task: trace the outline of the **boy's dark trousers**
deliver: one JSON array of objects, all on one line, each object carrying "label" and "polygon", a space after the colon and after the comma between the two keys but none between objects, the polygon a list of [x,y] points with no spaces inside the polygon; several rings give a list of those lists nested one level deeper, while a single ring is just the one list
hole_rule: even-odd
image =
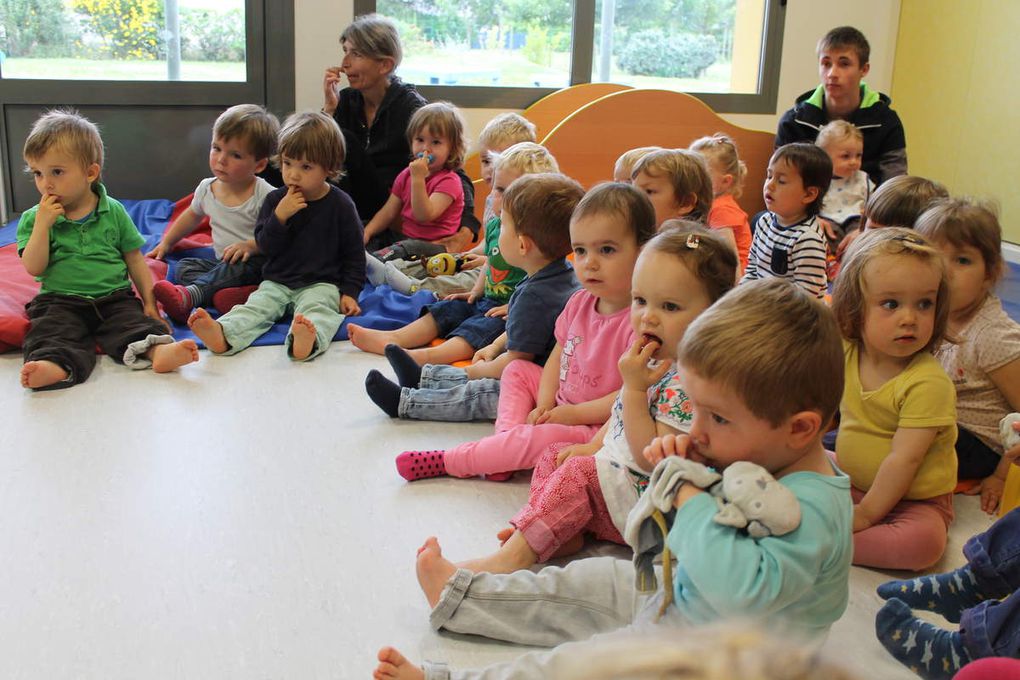
[{"label": "boy's dark trousers", "polygon": [[1020,654],[1020,507],[1012,510],[997,521],[985,532],[969,539],[964,547],[964,553],[977,580],[977,586],[988,599],[962,613],[960,631],[964,644],[973,657],[1000,656],[1015,658]]},{"label": "boy's dark trousers", "polygon": [[41,294],[26,305],[30,327],[25,339],[23,353],[25,362],[43,360],[52,361],[69,371],[69,380],[50,386],[54,388],[66,387],[83,382],[89,377],[96,363],[96,345],[121,364],[128,345],[149,335],[167,335],[168,331],[162,323],[145,315],[141,301],[135,296],[131,288],[126,288],[96,300],[53,293]]}]

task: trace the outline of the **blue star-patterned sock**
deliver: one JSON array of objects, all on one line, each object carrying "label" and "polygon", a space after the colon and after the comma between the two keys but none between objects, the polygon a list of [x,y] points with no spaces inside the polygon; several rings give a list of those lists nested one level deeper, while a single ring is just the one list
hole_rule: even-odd
[{"label": "blue star-patterned sock", "polygon": [[968,565],[951,572],[921,576],[911,579],[890,581],[878,587],[877,592],[884,599],[897,598],[914,609],[926,610],[938,613],[951,622],[958,623],[963,611],[972,607],[987,599],[978,586],[977,580]]},{"label": "blue star-patterned sock", "polygon": [[896,598],[891,598],[879,611],[876,618],[876,633],[880,642],[895,658],[925,680],[950,680],[962,666],[972,660],[964,647],[959,633],[939,628],[916,618],[908,605]]}]

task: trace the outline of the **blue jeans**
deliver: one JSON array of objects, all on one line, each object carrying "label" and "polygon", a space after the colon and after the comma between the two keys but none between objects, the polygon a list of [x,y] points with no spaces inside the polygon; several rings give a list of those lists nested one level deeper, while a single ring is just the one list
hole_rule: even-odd
[{"label": "blue jeans", "polygon": [[463,422],[475,420],[495,420],[498,408],[500,380],[490,378],[470,380],[463,369],[446,365],[426,364],[422,369],[419,388],[402,388],[398,406],[399,418],[453,422]]},{"label": "blue jeans", "polygon": [[212,260],[197,258],[184,258],[176,263],[174,280],[178,284],[190,287],[194,306],[205,306],[211,302],[213,294],[224,288],[261,284],[262,278],[262,268],[266,258],[260,256],[252,256],[245,262],[230,263],[220,260]]},{"label": "blue jeans", "polygon": [[963,612],[961,619],[960,632],[965,646],[974,658],[994,656],[1020,658],[1020,591],[1020,540],[1020,508],[1016,508],[995,522],[986,532],[971,537],[964,546],[964,552],[981,592],[989,599]]}]

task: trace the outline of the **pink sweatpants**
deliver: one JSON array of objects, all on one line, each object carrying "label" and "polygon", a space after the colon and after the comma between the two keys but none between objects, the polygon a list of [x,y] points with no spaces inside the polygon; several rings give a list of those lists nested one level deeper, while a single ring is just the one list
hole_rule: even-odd
[{"label": "pink sweatpants", "polygon": [[[948,528],[954,517],[952,493],[916,501],[903,500],[896,504],[881,522],[867,529],[854,534],[853,564],[877,568],[921,571],[935,564],[942,556],[946,546]],[[864,496],[864,492],[852,486],[852,498],[856,505]]]},{"label": "pink sweatpants", "polygon": [[446,450],[444,460],[447,474],[456,477],[466,477],[528,469],[533,467],[540,456],[553,443],[587,443],[602,425],[564,425],[554,424],[526,425],[527,416],[535,408],[542,367],[529,361],[515,360],[504,369],[500,382],[500,395],[494,435]]},{"label": "pink sweatpants", "polygon": [[590,532],[600,539],[625,544],[623,537],[613,523],[600,486],[594,456],[581,456],[569,458],[561,467],[556,468],[556,457],[561,447],[554,446],[541,456],[535,467],[532,479],[529,501],[510,522],[521,532],[531,549],[537,553],[539,562],[545,562],[566,542],[583,532]]}]

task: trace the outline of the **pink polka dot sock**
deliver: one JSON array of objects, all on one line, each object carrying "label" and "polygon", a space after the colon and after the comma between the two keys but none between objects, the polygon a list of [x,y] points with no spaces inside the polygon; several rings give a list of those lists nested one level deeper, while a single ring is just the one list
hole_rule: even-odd
[{"label": "pink polka dot sock", "polygon": [[395,461],[398,473],[405,479],[412,482],[417,480],[443,476],[447,475],[444,460],[444,450],[431,450],[429,451],[406,451],[398,455]]}]

